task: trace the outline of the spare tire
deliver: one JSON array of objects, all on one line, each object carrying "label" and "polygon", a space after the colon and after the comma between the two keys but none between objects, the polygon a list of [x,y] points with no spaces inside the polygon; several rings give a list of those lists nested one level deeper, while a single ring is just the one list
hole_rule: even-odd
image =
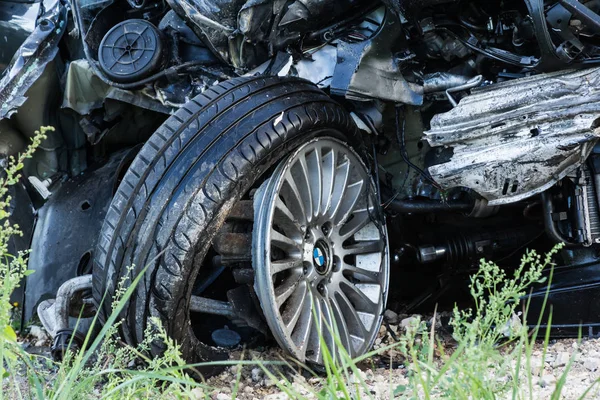
[{"label": "spare tire", "polygon": [[[120,330],[127,343],[135,346],[141,342],[152,317],[157,317],[170,337],[178,343],[187,362],[194,363],[222,358],[223,352],[197,339],[191,327],[189,310],[192,286],[201,270],[194,259],[205,255],[211,246],[212,239],[234,204],[256,184],[258,179],[280,159],[306,141],[318,136],[324,135],[360,144],[358,129],[348,113],[312,83],[296,78],[268,77],[235,78],[212,87],[193,99],[168,119],[147,141],[125,175],[109,208],[94,257],[93,278],[93,293],[102,321],[110,315],[119,282],[131,280],[147,267],[144,277],[124,308]],[[153,343],[151,352],[158,356],[164,349],[160,343]]]}]

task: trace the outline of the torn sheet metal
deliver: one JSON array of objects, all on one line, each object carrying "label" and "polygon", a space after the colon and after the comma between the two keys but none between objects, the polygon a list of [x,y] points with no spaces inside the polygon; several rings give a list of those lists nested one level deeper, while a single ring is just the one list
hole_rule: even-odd
[{"label": "torn sheet metal", "polygon": [[185,19],[197,35],[202,38],[204,43],[226,63],[242,71],[247,71],[261,64],[278,51],[282,50],[292,43],[297,43],[306,33],[315,31],[328,25],[351,13],[355,13],[363,7],[371,5],[367,0],[296,0],[290,2],[286,0],[167,0],[169,6]]},{"label": "torn sheet metal", "polygon": [[582,165],[600,136],[600,68],[544,74],[511,81],[476,90],[469,96],[462,99],[458,106],[446,113],[437,115],[431,120],[431,130],[425,133],[425,137],[431,146],[451,148],[454,154],[446,162],[428,167],[431,175],[443,188],[466,187],[474,190],[488,200],[491,206],[511,203],[542,192]]},{"label": "torn sheet metal", "polygon": [[318,50],[310,54],[310,58],[304,58],[292,66],[293,74],[302,78],[309,80],[317,85],[321,88],[329,87],[335,70],[337,59],[337,47],[332,45],[325,45]]},{"label": "torn sheet metal", "polygon": [[14,55],[20,46],[35,29],[35,23],[40,11],[40,3],[18,3],[5,1],[0,3],[0,75],[4,71],[11,61]]},{"label": "torn sheet metal", "polygon": [[244,75],[246,76],[264,75],[281,76],[296,76],[308,80],[312,82],[321,88],[325,88],[329,87],[335,68],[337,60],[337,46],[327,44],[309,54],[305,54],[303,58],[296,62],[294,62],[292,55],[280,51],[273,59],[264,63]]},{"label": "torn sheet metal", "polygon": [[188,21],[206,45],[210,47],[213,52],[218,55],[225,61],[229,61],[229,37],[235,32],[237,25],[237,14],[246,0],[167,0],[168,5],[187,21]]},{"label": "torn sheet metal", "polygon": [[0,119],[8,118],[17,111],[20,106],[24,104],[26,97],[26,93],[31,86],[42,74],[47,64],[53,60],[58,51],[58,44],[66,28],[69,5],[60,0],[44,0],[43,5],[43,14],[38,18],[36,28],[23,43],[15,55],[0,81]]},{"label": "torn sheet metal", "polygon": [[424,93],[433,93],[447,90],[453,88],[462,86],[468,83],[472,78],[468,76],[454,74],[446,72],[436,72],[434,73],[428,74],[423,77],[423,89]]},{"label": "torn sheet metal", "polygon": [[342,41],[338,42],[338,59],[331,85],[331,93],[354,100],[368,100],[377,99],[412,105],[421,105],[423,101],[423,89],[422,85],[406,81],[401,70],[401,60],[398,59],[397,54],[404,50],[401,23],[397,16],[390,13],[386,13],[381,31],[369,40],[353,43]]},{"label": "torn sheet metal", "polygon": [[95,75],[91,69],[87,60],[77,60],[70,63],[68,68],[62,106],[64,108],[69,108],[77,112],[81,115],[88,115],[92,110],[101,108],[106,98],[126,102],[142,108],[157,112],[168,114],[172,112],[173,108],[166,104],[160,102],[156,99],[164,99],[164,96],[160,97],[156,96],[156,93],[152,93],[153,97],[145,91],[131,91],[119,89],[108,85]]}]

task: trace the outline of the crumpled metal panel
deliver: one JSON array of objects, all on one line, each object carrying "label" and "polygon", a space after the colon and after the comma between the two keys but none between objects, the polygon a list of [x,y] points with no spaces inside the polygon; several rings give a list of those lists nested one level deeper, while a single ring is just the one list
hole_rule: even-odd
[{"label": "crumpled metal panel", "polygon": [[474,190],[489,201],[489,205],[499,205],[518,201],[543,191],[583,164],[600,136],[600,67],[586,70],[542,74],[499,84],[474,91],[449,112],[437,115],[431,120],[431,130],[425,132],[425,137],[431,146],[452,148],[453,154],[447,162],[429,167],[430,175],[444,188],[466,187]]},{"label": "crumpled metal panel", "polygon": [[107,98],[121,101],[129,103],[139,107],[166,114],[170,114],[173,109],[170,105],[160,101],[162,99],[155,93],[147,93],[148,90],[142,91],[129,91],[110,86],[98,78],[91,69],[87,60],[75,60],[69,64],[65,81],[65,89],[63,95],[63,101],[61,107],[65,108],[69,108],[77,112],[81,115],[86,115],[95,109],[101,108]]},{"label": "crumpled metal panel", "polygon": [[43,5],[43,14],[39,16],[35,30],[29,36],[21,46],[15,55],[0,81],[0,120],[9,117],[16,112],[19,107],[24,104],[26,98],[25,93],[42,74],[47,64],[53,60],[58,51],[58,44],[67,26],[68,3],[64,3],[60,0],[44,0]]},{"label": "crumpled metal panel", "polygon": [[274,76],[296,76],[308,80],[312,82],[321,88],[329,88],[337,61],[337,47],[333,45],[324,45],[323,47],[299,60],[295,61],[290,53],[278,52],[274,59],[265,62],[243,76],[269,75]]},{"label": "crumpled metal panel", "polygon": [[331,84],[331,93],[354,100],[370,100],[374,98],[383,100],[412,105],[423,105],[423,86],[415,83],[407,82],[404,77],[401,67],[401,60],[396,59],[395,54],[404,48],[404,41],[402,37],[402,27],[399,18],[393,15],[387,14],[383,19],[383,29],[371,39],[355,43],[341,41],[337,44],[338,50],[338,58]]},{"label": "crumpled metal panel", "polygon": [[237,13],[244,3],[245,0],[167,0],[168,4],[182,17],[189,22],[196,32],[210,48],[224,60],[229,62],[229,38],[234,32],[237,26]]},{"label": "crumpled metal panel", "polygon": [[166,0],[170,7],[186,20],[189,25],[203,40],[206,45],[226,63],[243,72],[256,67],[278,51],[284,49],[288,44],[299,41],[304,34],[317,30],[337,21],[347,14],[370,4],[367,0],[296,0],[292,1],[282,0]]}]

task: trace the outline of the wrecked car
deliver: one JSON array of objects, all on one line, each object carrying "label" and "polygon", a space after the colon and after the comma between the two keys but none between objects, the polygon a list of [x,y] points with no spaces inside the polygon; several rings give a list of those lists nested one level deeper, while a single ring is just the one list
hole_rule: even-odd
[{"label": "wrecked car", "polygon": [[[352,357],[366,353],[374,343],[386,308],[408,311],[434,303],[458,290],[482,257],[510,269],[525,248],[547,249],[564,242],[550,289],[555,335],[576,334],[581,325],[593,336],[600,325],[599,293],[600,195],[600,1],[522,0],[480,2],[465,0],[385,0],[380,3],[357,0],[43,0],[31,3],[0,0],[0,27],[5,41],[0,54],[0,153],[6,158],[23,150],[31,133],[42,125],[54,127],[25,168],[25,180],[13,189],[13,217],[26,233],[13,246],[15,250],[30,248],[29,268],[34,271],[15,295],[25,322],[37,315],[54,338],[53,349],[58,356],[71,342],[79,343],[87,325],[73,323],[78,316],[107,321],[124,289],[142,276],[119,316],[121,336],[130,345],[141,343],[156,317],[190,363],[226,358],[231,348],[256,342],[258,337],[273,338],[287,352],[304,363],[323,364],[323,349],[340,344]],[[539,313],[546,286],[532,289],[530,311]],[[150,351],[158,355],[164,347],[156,342]]]}]

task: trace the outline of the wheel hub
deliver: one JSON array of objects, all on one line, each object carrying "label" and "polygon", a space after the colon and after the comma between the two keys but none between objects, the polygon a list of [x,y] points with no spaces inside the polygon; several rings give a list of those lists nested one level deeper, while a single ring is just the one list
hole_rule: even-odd
[{"label": "wheel hub", "polygon": [[329,272],[331,260],[330,250],[330,246],[323,240],[318,240],[316,244],[314,245],[312,255],[313,255],[312,259],[314,267],[317,273],[321,275],[325,275]]},{"label": "wheel hub", "polygon": [[323,346],[339,351],[339,342],[350,356],[355,357],[369,350],[379,331],[387,293],[389,262],[384,224],[378,210],[375,186],[363,162],[349,146],[333,138],[318,138],[305,144],[279,164],[271,177],[259,189],[254,198],[253,265],[255,272],[255,289],[268,324],[275,338],[281,346],[301,361],[308,361],[323,364]]}]

